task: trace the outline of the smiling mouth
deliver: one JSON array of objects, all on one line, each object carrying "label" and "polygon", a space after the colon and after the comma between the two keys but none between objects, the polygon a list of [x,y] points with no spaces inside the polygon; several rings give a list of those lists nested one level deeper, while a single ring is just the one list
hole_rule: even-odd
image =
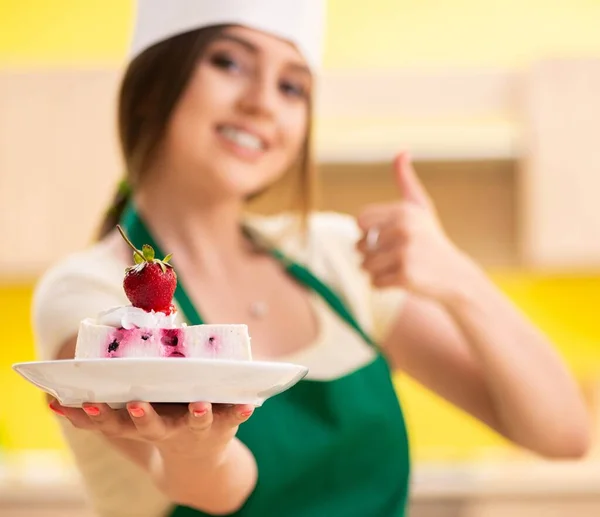
[{"label": "smiling mouth", "polygon": [[224,138],[237,145],[243,148],[254,151],[261,151],[266,150],[267,146],[266,142],[256,135],[235,127],[227,125],[218,126],[217,130]]}]

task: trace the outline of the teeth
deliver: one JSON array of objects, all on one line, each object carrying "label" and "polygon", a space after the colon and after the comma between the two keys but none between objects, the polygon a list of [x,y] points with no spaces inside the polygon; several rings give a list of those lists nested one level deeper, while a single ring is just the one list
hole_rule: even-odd
[{"label": "teeth", "polygon": [[260,150],[264,148],[263,142],[256,136],[241,130],[228,126],[220,127],[220,133],[228,139],[240,146],[254,150]]}]

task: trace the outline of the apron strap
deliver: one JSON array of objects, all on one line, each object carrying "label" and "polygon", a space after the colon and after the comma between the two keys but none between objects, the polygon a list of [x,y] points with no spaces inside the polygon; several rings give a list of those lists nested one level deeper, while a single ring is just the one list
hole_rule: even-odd
[{"label": "apron strap", "polygon": [[[295,279],[318,294],[331,308],[339,317],[358,333],[365,342],[374,348],[378,348],[374,340],[364,330],[358,322],[345,302],[331,288],[318,278],[307,268],[295,262],[278,250],[270,247],[269,252],[285,269]],[[164,253],[160,248],[151,234],[148,228],[134,207],[131,201],[126,207],[121,218],[120,224],[134,245],[140,250],[144,243],[152,246],[157,256],[164,257]],[[190,325],[199,325],[205,323],[196,309],[180,281],[178,281],[174,297],[185,317]]]}]

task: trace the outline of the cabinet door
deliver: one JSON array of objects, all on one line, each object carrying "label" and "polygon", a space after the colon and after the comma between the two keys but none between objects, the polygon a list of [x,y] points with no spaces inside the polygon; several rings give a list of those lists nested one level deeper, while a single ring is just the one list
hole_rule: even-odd
[{"label": "cabinet door", "polygon": [[36,70],[24,72],[0,72],[0,232],[7,251],[0,256],[0,273],[5,274],[36,274],[54,260],[85,245],[90,241],[114,189],[120,170],[116,134],[115,96],[118,77],[114,71]]},{"label": "cabinet door", "polygon": [[524,112],[523,157],[520,188],[520,213],[522,220],[521,248],[525,264],[531,266],[567,268],[597,266],[600,262],[600,141],[600,59],[548,61],[536,64],[526,78],[526,93],[523,106]]}]

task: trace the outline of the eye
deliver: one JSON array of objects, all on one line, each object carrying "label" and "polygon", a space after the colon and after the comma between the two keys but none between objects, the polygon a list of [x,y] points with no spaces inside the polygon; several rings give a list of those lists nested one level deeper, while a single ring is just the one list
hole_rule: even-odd
[{"label": "eye", "polygon": [[280,89],[284,95],[297,98],[306,98],[307,94],[306,90],[303,85],[289,81],[282,81],[280,84]]},{"label": "eye", "polygon": [[210,61],[215,66],[224,70],[237,71],[241,69],[241,66],[235,59],[224,53],[219,53],[212,56]]}]

